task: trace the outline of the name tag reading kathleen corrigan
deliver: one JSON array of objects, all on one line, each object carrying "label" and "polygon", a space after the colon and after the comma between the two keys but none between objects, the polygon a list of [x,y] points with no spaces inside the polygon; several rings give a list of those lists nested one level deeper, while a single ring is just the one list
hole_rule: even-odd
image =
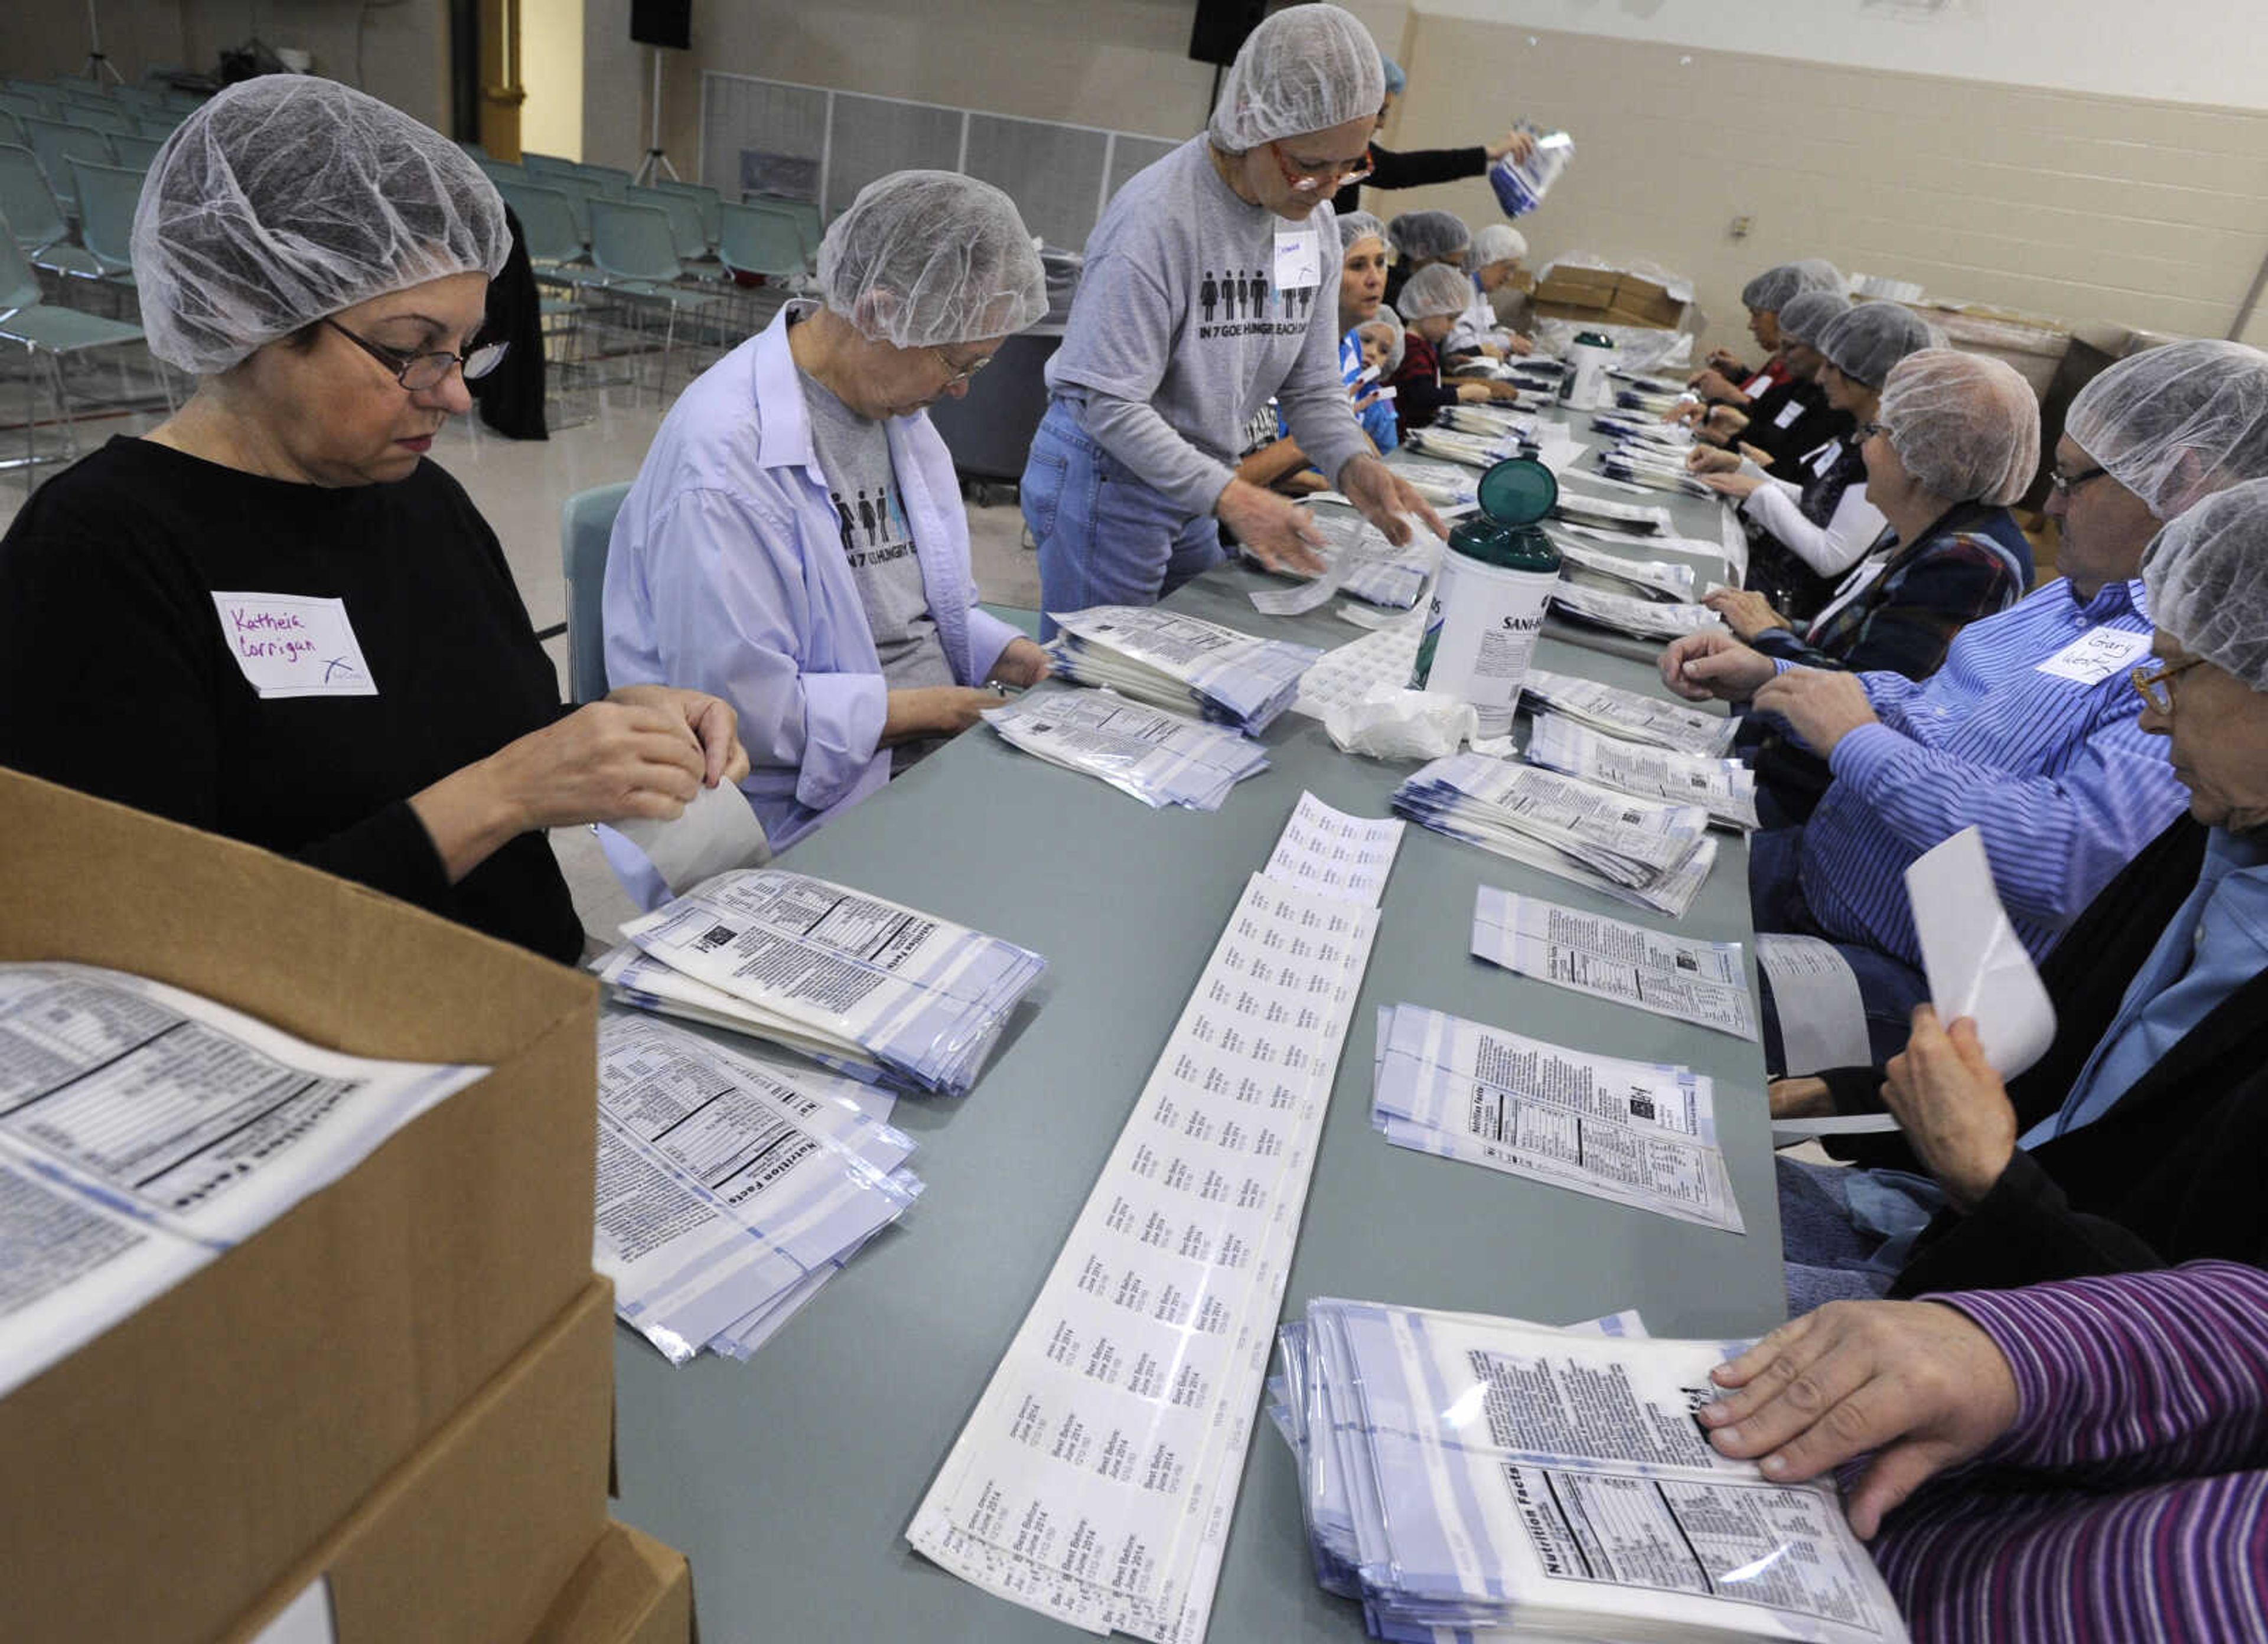
[{"label": "name tag reading kathleen corrigan", "polygon": [[247,681],[263,699],[326,695],[377,695],[378,688],[340,598],[269,593],[216,591],[212,594],[225,644]]}]

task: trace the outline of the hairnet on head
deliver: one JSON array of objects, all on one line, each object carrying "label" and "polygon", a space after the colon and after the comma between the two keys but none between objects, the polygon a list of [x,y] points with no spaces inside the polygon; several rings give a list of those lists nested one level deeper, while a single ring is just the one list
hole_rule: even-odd
[{"label": "hairnet on head", "polygon": [[1906,308],[1889,301],[1859,304],[1828,323],[1814,344],[1830,363],[1853,381],[1870,386],[1881,387],[1897,362],[1919,350],[1940,347],[1944,339],[1936,328]]},{"label": "hairnet on head", "polygon": [[2024,494],[2038,470],[2041,429],[2038,400],[2031,386],[2015,370],[2002,361],[1947,349],[1929,349],[1907,356],[1891,370],[1882,389],[1878,418],[1906,472],[1929,492],[1948,500],[2005,506]]},{"label": "hairnet on head", "polygon": [[1471,241],[1470,232],[1464,222],[1452,212],[1431,209],[1400,214],[1387,224],[1388,239],[1399,257],[1404,260],[1443,260],[1467,250]]},{"label": "hairnet on head", "polygon": [[2211,495],[2164,525],[2143,557],[2141,571],[2154,625],[2177,641],[2183,650],[2218,666],[2257,691],[2268,691],[2268,480],[2252,478]]},{"label": "hairnet on head", "polygon": [[1820,336],[1829,323],[1849,311],[1852,305],[1848,298],[1838,294],[1819,291],[1801,291],[1788,298],[1777,312],[1778,330],[1783,340],[1816,348]]},{"label": "hairnet on head", "polygon": [[1381,53],[1381,61],[1384,80],[1385,94],[1388,96],[1401,95],[1406,86],[1406,75],[1396,61]]},{"label": "hairnet on head", "polygon": [[2119,483],[2139,496],[2160,520],[2171,520],[2209,490],[2268,474],[2268,354],[2232,341],[2200,341],[2168,344],[2119,361],[2089,382],[2074,399],[2066,417],[2066,435]]},{"label": "hairnet on head", "polygon": [[1470,261],[1477,268],[1499,261],[1516,261],[1525,256],[1528,248],[1524,235],[1509,224],[1493,224],[1484,227],[1472,236]]},{"label": "hairnet on head", "polygon": [[1358,332],[1373,326],[1383,326],[1391,331],[1393,339],[1385,359],[1381,364],[1381,380],[1389,378],[1398,371],[1406,352],[1407,334],[1403,320],[1393,307],[1382,305],[1376,313],[1357,328]]},{"label": "hairnet on head", "polygon": [[1473,288],[1465,273],[1448,264],[1436,262],[1417,271],[1402,288],[1397,306],[1407,324],[1438,314],[1459,315],[1473,303]]},{"label": "hairnet on head", "polygon": [[990,184],[952,172],[906,171],[887,175],[865,186],[824,234],[816,264],[820,290],[827,309],[847,319],[867,338],[904,348],[930,347],[1004,336],[1036,322],[1048,310],[1043,265],[1011,198]]},{"label": "hairnet on head", "polygon": [[445,276],[499,272],[512,244],[499,194],[470,158],[438,133],[388,105],[335,82],[310,76],[274,74],[239,84],[202,104],[166,141],[150,166],[135,215],[129,247],[149,349],[158,358],[198,376],[224,372],[267,343],[357,304]]},{"label": "hairnet on head", "polygon": [[1212,141],[1224,150],[1241,153],[1266,143],[1375,118],[1386,98],[1381,55],[1366,29],[1351,13],[1329,4],[1302,4],[1278,12],[1263,20],[1248,37],[1226,76],[1208,126]]},{"label": "hairnet on head", "polygon": [[1741,299],[1745,307],[1758,312],[1778,312],[1792,298],[1808,292],[1844,292],[1846,283],[1832,264],[1819,259],[1810,259],[1775,267],[1752,278],[1742,290]]},{"label": "hairnet on head", "polygon": [[1364,239],[1377,239],[1383,247],[1386,241],[1386,231],[1382,223],[1373,214],[1359,210],[1338,214],[1336,219],[1343,256],[1351,251],[1356,243]]},{"label": "hairnet on head", "polygon": [[1836,265],[1824,259],[1813,258],[1800,260],[1788,266],[1795,271],[1798,282],[1796,292],[1819,291],[1847,296],[1850,283]]}]

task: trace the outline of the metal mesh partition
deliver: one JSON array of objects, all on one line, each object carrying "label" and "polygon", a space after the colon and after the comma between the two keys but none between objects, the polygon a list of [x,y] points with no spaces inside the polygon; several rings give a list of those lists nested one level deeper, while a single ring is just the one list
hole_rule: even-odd
[{"label": "metal mesh partition", "polygon": [[984,114],[969,116],[964,171],[1001,188],[1014,200],[1028,228],[1051,245],[1074,250],[1082,246],[1096,218],[1107,156],[1113,143],[1109,134],[1099,130]]},{"label": "metal mesh partition", "polygon": [[1031,230],[1055,246],[1082,247],[1105,201],[1135,172],[1172,150],[1174,141],[709,71],[703,84],[702,179],[731,200],[751,189],[811,198],[828,219],[844,209],[865,184],[895,170],[916,168],[959,170],[996,184],[1013,197]]}]

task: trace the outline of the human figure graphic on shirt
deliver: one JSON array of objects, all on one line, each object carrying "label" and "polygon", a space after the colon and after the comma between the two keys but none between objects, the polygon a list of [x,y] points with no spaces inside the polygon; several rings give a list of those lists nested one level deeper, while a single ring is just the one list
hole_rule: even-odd
[{"label": "human figure graphic on shirt", "polygon": [[1272,295],[1268,277],[1263,270],[1255,269],[1252,277],[1252,289],[1254,295],[1252,319],[1260,319],[1267,317]]},{"label": "human figure graphic on shirt", "polygon": [[838,491],[830,491],[830,496],[839,518],[842,544],[846,555],[851,553],[854,541],[855,525],[850,508]]},{"label": "human figure graphic on shirt", "polygon": [[1237,299],[1231,313],[1231,318],[1248,320],[1251,315],[1251,290],[1249,281],[1244,273],[1239,270],[1233,276]]},{"label": "human figure graphic on shirt", "polygon": [[909,541],[912,534],[903,510],[901,490],[892,484],[886,490],[884,495],[886,524],[889,539],[893,544]]},{"label": "human figure graphic on shirt", "polygon": [[1199,288],[1199,297],[1203,312],[1203,322],[1209,325],[1214,322],[1217,304],[1219,297],[1219,287],[1211,270],[1207,269]]},{"label": "human figure graphic on shirt", "polygon": [[873,506],[865,488],[861,488],[858,493],[858,516],[864,530],[868,547],[873,547],[876,540],[876,524]]}]

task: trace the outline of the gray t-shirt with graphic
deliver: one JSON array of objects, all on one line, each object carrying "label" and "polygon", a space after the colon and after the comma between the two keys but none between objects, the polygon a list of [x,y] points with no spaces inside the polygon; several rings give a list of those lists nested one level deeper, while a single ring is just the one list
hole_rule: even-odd
[{"label": "gray t-shirt with graphic", "polygon": [[1211,510],[1244,448],[1246,427],[1275,395],[1290,429],[1312,463],[1333,481],[1347,459],[1373,451],[1356,422],[1339,369],[1337,304],[1341,258],[1331,205],[1320,202],[1307,222],[1295,224],[1241,200],[1217,172],[1202,135],[1136,175],[1113,198],[1086,245],[1085,266],[1063,344],[1047,368],[1050,390],[1073,403],[1088,434],[1153,488],[1194,514]]}]

